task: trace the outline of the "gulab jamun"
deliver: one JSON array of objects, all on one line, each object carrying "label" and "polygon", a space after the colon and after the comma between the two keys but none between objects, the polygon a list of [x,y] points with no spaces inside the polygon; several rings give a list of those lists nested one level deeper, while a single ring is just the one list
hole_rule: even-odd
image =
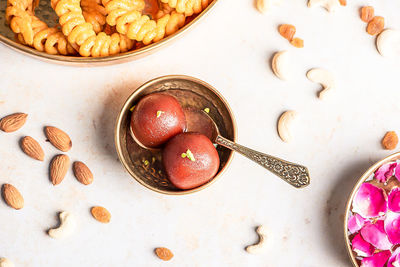
[{"label": "gulab jamun", "polygon": [[218,153],[211,141],[204,134],[189,132],[187,133],[182,133],[174,137],[166,145],[162,153],[164,167],[167,175],[172,184],[181,189],[191,189],[204,184],[214,177],[219,168],[220,161]]},{"label": "gulab jamun", "polygon": [[171,138],[185,130],[186,126],[185,114],[179,102],[173,96],[162,93],[153,93],[142,98],[134,108],[131,118],[131,129],[135,137],[143,146],[151,148],[157,148],[164,144]]}]

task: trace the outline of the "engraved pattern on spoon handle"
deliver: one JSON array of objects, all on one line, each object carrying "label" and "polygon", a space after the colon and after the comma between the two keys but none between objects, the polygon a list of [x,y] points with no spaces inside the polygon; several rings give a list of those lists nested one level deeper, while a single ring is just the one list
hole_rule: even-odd
[{"label": "engraved pattern on spoon handle", "polygon": [[276,175],[288,183],[297,188],[301,188],[306,186],[310,184],[310,176],[307,167],[286,161],[248,148],[235,143],[221,136],[218,136],[215,141],[218,144],[231,149],[241,154],[262,166]]}]

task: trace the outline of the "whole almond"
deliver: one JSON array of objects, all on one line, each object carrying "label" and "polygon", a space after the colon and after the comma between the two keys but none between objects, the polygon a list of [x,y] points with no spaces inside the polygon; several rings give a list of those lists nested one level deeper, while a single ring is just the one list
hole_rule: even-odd
[{"label": "whole almond", "polygon": [[9,184],[3,184],[2,191],[5,202],[11,207],[17,210],[22,209],[24,205],[24,200],[22,196],[18,190],[13,185]]},{"label": "whole almond", "polygon": [[93,182],[93,175],[89,168],[83,162],[77,161],[78,162],[74,162],[73,167],[74,174],[78,181],[83,184],[85,185],[89,185],[90,184]]},{"label": "whole almond", "polygon": [[91,213],[94,218],[98,221],[102,223],[109,223],[111,218],[111,215],[109,211],[103,207],[99,206],[96,206],[91,208]]},{"label": "whole almond", "polygon": [[156,254],[161,260],[168,261],[172,259],[174,255],[173,254],[168,248],[163,247],[159,247],[155,249],[155,252]]},{"label": "whole almond", "polygon": [[68,156],[63,154],[61,154],[54,157],[50,165],[50,178],[53,185],[57,185],[61,183],[65,176],[68,170],[70,160]]},{"label": "whole almond", "polygon": [[36,140],[29,136],[25,136],[21,141],[21,147],[25,154],[26,154],[30,157],[37,160],[42,161],[44,160],[44,152],[42,148],[38,142]]},{"label": "whole almond", "polygon": [[5,132],[12,132],[16,131],[22,127],[25,123],[28,115],[24,113],[14,113],[16,114],[12,114],[5,117],[0,120],[0,129]]},{"label": "whole almond", "polygon": [[389,150],[394,150],[396,147],[399,141],[397,134],[393,131],[390,131],[386,133],[381,142],[382,145],[384,149]]},{"label": "whole almond", "polygon": [[45,133],[51,144],[61,151],[66,152],[70,150],[72,146],[72,143],[70,137],[63,131],[55,127],[50,126],[46,126],[48,127],[45,127]]}]

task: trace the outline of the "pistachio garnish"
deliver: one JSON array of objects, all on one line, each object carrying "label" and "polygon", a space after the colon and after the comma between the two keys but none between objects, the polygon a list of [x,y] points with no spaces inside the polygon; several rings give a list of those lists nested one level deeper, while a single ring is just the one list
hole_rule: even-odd
[{"label": "pistachio garnish", "polygon": [[131,112],[133,112],[133,111],[136,106],[137,105],[133,105],[130,109]]},{"label": "pistachio garnish", "polygon": [[187,158],[192,161],[194,162],[195,160],[194,156],[190,150],[188,148],[186,152],[187,153],[182,153],[181,156],[183,158]]},{"label": "pistachio garnish", "polygon": [[162,111],[157,111],[157,118],[158,118],[165,112]]}]

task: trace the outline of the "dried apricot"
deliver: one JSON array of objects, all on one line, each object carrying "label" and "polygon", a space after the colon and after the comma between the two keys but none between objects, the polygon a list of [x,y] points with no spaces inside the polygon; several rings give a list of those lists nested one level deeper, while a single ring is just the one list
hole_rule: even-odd
[{"label": "dried apricot", "polygon": [[168,248],[163,247],[159,247],[155,249],[155,252],[156,254],[161,260],[168,261],[172,259],[174,255],[173,254]]},{"label": "dried apricot", "polygon": [[361,8],[360,16],[362,21],[366,22],[368,23],[374,16],[374,8],[371,6],[365,6]]},{"label": "dried apricot", "polygon": [[375,35],[381,33],[384,28],[384,18],[380,16],[376,16],[371,19],[373,20],[370,20],[367,26],[367,32],[371,35]]},{"label": "dried apricot", "polygon": [[290,43],[297,48],[303,48],[304,46],[304,42],[301,38],[295,37],[295,39],[294,37]]},{"label": "dried apricot", "polygon": [[296,30],[295,26],[288,24],[283,24],[279,26],[279,32],[281,36],[290,41],[292,41],[294,36],[296,32]]},{"label": "dried apricot", "polygon": [[398,141],[398,137],[395,131],[390,131],[386,133],[382,140],[382,144],[383,148],[387,150],[391,150],[395,149],[397,145],[399,140]]},{"label": "dried apricot", "polygon": [[347,0],[339,0],[339,1],[342,6],[346,6],[347,4]]}]

